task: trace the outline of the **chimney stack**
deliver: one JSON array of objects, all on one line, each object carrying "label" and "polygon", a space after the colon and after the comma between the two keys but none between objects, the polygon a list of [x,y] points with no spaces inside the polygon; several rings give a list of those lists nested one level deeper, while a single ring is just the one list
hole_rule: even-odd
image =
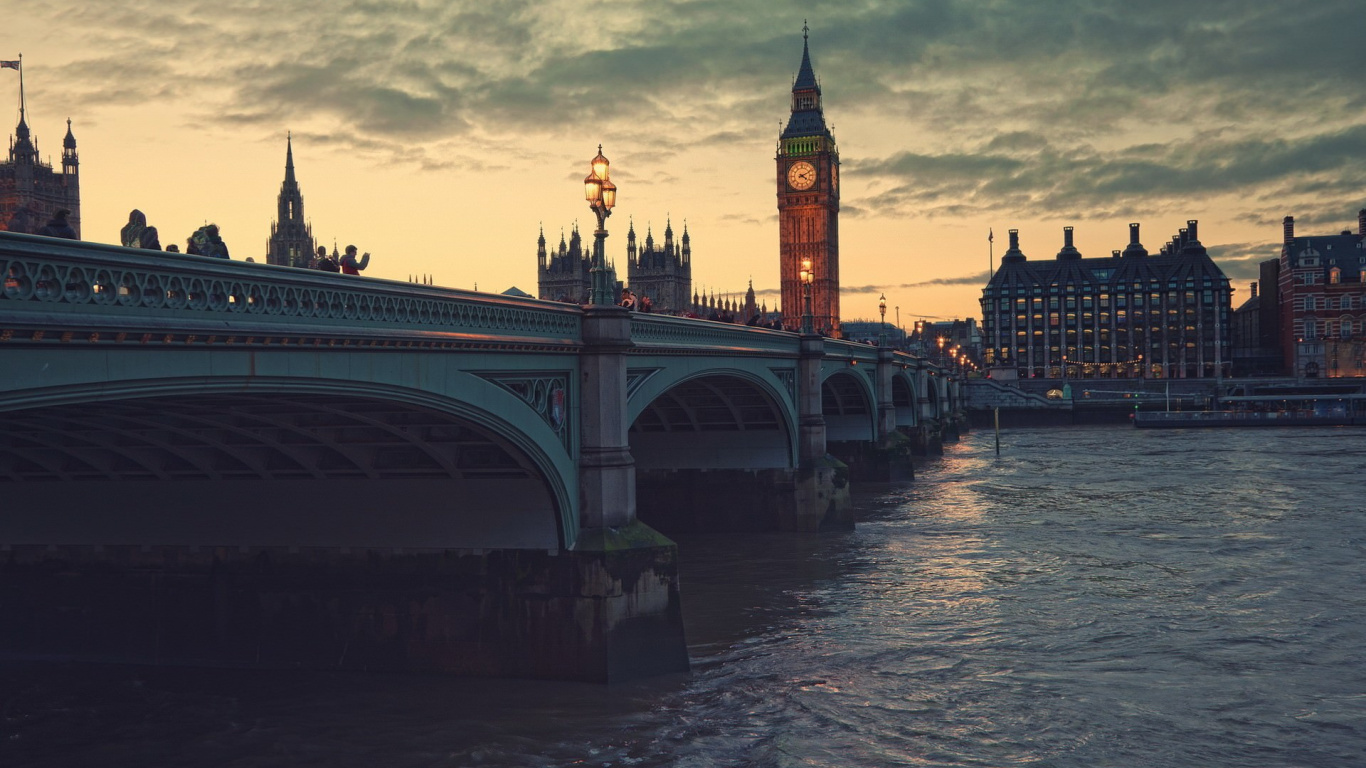
[{"label": "chimney stack", "polygon": [[1064,247],[1069,248],[1074,247],[1073,238],[1073,226],[1066,226],[1063,228],[1064,236]]},{"label": "chimney stack", "polygon": [[1250,298],[1257,298],[1258,284],[1255,280],[1250,283]]},{"label": "chimney stack", "polygon": [[1283,220],[1283,244],[1288,247],[1294,244],[1294,220],[1293,216],[1286,216]]},{"label": "chimney stack", "polygon": [[1198,220],[1187,220],[1187,229],[1190,242],[1198,242],[1197,230]]},{"label": "chimney stack", "polygon": [[1366,236],[1366,209],[1360,209],[1358,216],[1358,223],[1359,227],[1358,232],[1359,235]]},{"label": "chimney stack", "polygon": [[1018,234],[1018,229],[1008,229],[1009,241],[1009,249],[1019,249]]},{"label": "chimney stack", "polygon": [[1132,223],[1129,225],[1130,231],[1130,242],[1123,252],[1123,256],[1127,257],[1132,256],[1141,256],[1145,257],[1149,254],[1143,247],[1139,241],[1139,223]]}]

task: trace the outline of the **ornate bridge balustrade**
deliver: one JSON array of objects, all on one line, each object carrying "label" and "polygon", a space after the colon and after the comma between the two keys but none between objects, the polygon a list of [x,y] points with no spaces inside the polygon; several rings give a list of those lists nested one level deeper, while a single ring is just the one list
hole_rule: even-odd
[{"label": "ornate bridge balustrade", "polygon": [[[0,650],[146,661],[153,656],[235,664],[391,668],[604,680],[686,667],[673,545],[637,518],[660,521],[661,499],[683,500],[696,509],[720,507],[678,488],[740,488],[769,512],[710,519],[716,525],[810,529],[848,522],[836,485],[848,481],[827,458],[827,427],[847,445],[885,444],[896,432],[934,424],[946,399],[924,362],[873,347],[733,325],[581,307],[388,281],[0,232],[0,611],[27,618],[0,627]],[[77,586],[50,580],[60,570],[77,576]]]},{"label": "ornate bridge balustrade", "polygon": [[229,322],[238,331],[274,332],[293,337],[346,330],[349,336],[412,340],[423,337],[448,349],[463,344],[496,342],[503,345],[574,346],[580,342],[581,313],[575,307],[374,279],[357,280],[343,275],[187,255],[177,255],[6,233],[0,241],[0,260],[6,316],[63,314],[71,324],[84,317],[88,324],[121,325],[181,331],[219,331]]}]

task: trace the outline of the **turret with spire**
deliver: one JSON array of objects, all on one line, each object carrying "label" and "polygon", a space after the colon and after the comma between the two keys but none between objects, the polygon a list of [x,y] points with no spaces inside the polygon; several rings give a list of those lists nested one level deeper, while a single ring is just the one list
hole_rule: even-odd
[{"label": "turret with spire", "polygon": [[22,54],[19,60],[0,62],[2,68],[19,70],[20,118],[10,139],[7,161],[0,164],[0,229],[35,233],[60,209],[68,211],[66,221],[80,238],[81,234],[79,163],[71,121],[67,119],[67,131],[63,141],[62,164],[60,172],[41,160],[37,142],[29,127],[23,76]]},{"label": "turret with spire", "polygon": [[309,267],[315,250],[315,241],[311,233],[311,226],[304,217],[302,195],[296,178],[292,150],[292,133],[287,133],[287,147],[284,179],[277,200],[277,218],[272,223],[266,260],[270,264],[303,268]]}]

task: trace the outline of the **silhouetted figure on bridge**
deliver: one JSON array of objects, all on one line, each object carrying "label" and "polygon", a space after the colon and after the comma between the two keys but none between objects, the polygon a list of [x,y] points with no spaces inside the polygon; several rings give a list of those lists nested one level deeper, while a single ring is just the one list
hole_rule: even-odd
[{"label": "silhouetted figure on bridge", "polygon": [[36,234],[47,236],[74,240],[78,239],[76,233],[67,221],[69,211],[63,208],[56,211],[51,219]]},{"label": "silhouetted figure on bridge", "polygon": [[137,248],[142,247],[142,235],[147,227],[145,214],[136,208],[130,212],[128,222],[120,231],[120,242],[124,247]]},{"label": "silhouetted figure on bridge", "polygon": [[358,248],[354,245],[348,245],[345,251],[345,255],[340,259],[340,268],[342,273],[349,275],[357,275],[368,266],[370,255],[367,251],[358,260],[356,256]]},{"label": "silhouetted figure on bridge", "polygon": [[18,207],[6,224],[7,231],[25,234],[37,234],[39,227],[39,215],[26,204]]},{"label": "silhouetted figure on bridge", "polygon": [[195,231],[190,237],[186,253],[190,253],[212,257],[226,259],[230,258],[228,248],[220,236],[219,229],[216,224],[208,224]]},{"label": "silhouetted figure on bridge", "polygon": [[325,246],[319,246],[315,260],[315,268],[322,271],[336,273],[340,271],[340,266],[336,259],[328,255]]}]

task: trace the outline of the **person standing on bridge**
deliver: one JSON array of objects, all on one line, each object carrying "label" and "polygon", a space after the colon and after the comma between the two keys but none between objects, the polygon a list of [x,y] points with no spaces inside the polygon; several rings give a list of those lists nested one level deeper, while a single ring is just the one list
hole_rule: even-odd
[{"label": "person standing on bridge", "polygon": [[342,273],[349,275],[357,275],[368,266],[368,262],[370,258],[370,254],[366,251],[358,261],[356,255],[358,248],[354,245],[348,245],[345,251],[345,255],[341,258],[340,265]]},{"label": "person standing on bridge", "polygon": [[325,246],[318,246],[316,257],[313,260],[313,268],[323,271],[335,273],[340,271],[340,267],[336,260],[329,256]]},{"label": "person standing on bridge", "polygon": [[63,208],[56,211],[51,219],[36,234],[52,237],[71,239],[78,239],[74,230],[67,221],[69,210]]}]

